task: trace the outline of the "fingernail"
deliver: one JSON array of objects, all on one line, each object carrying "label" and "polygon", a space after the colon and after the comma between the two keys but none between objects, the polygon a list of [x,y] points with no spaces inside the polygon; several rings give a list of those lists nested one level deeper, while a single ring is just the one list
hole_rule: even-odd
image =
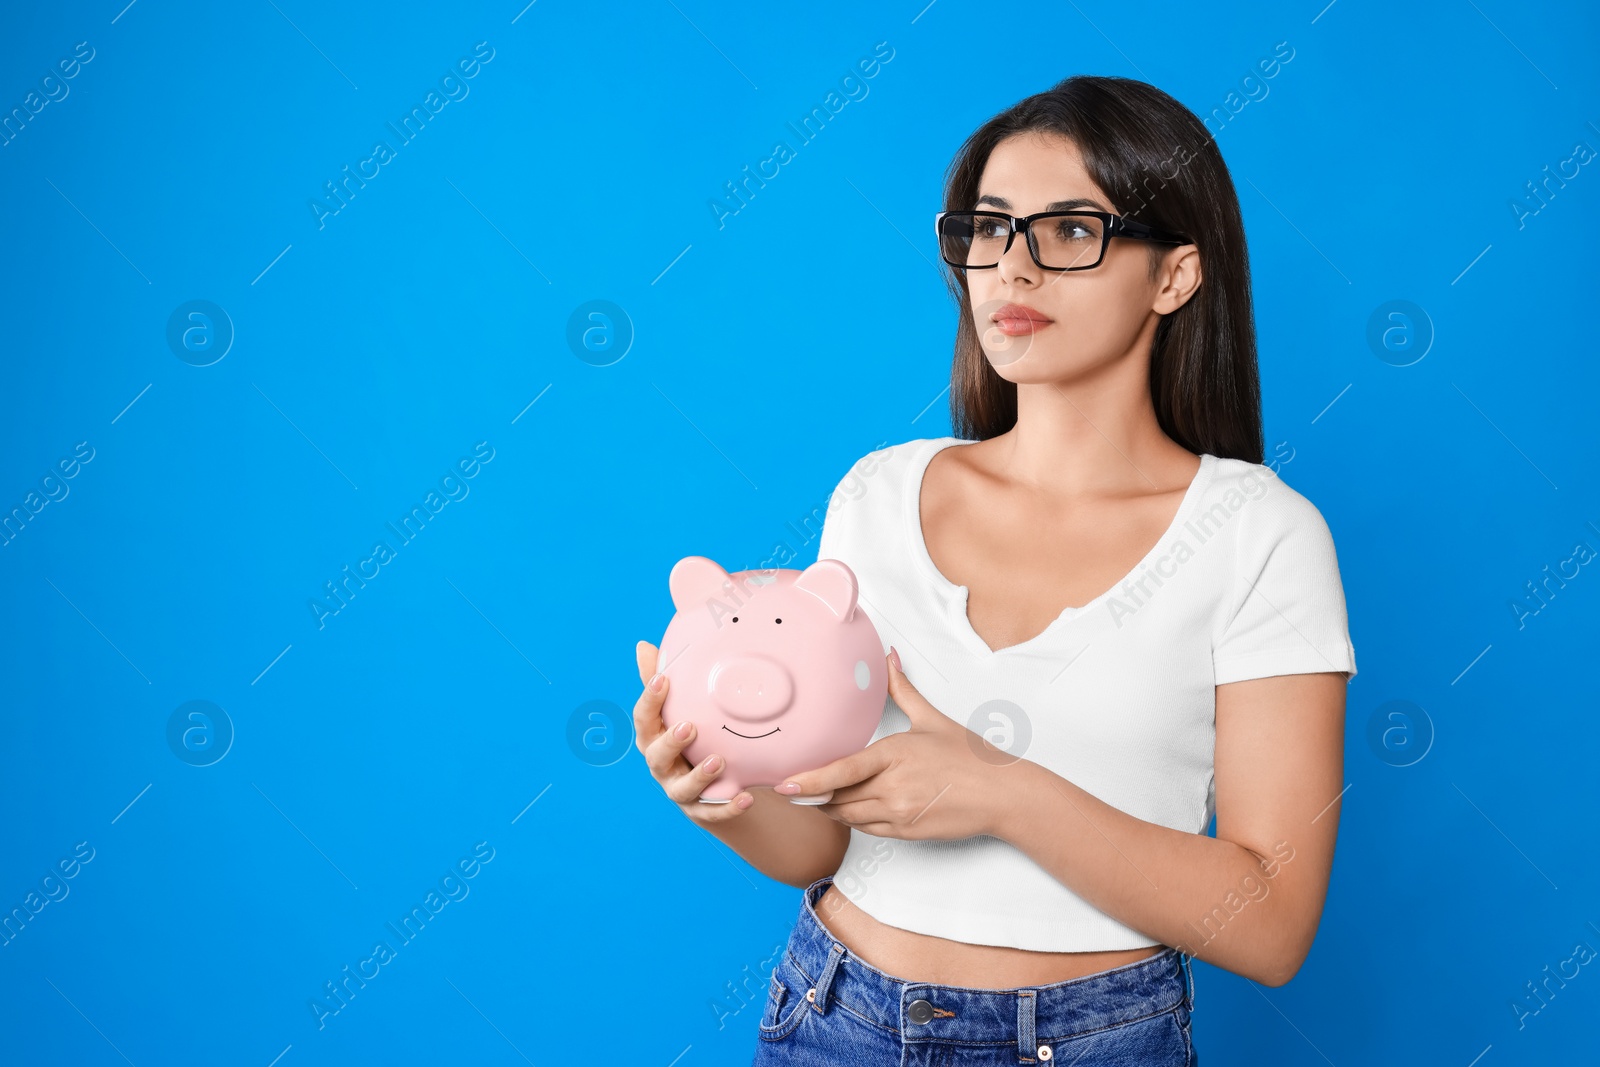
[{"label": "fingernail", "polygon": [[692,729],[692,722],[685,720],[677,725],[674,729],[674,735],[679,739],[687,739]]},{"label": "fingernail", "polygon": [[714,754],[705,759],[701,765],[701,770],[711,774],[721,768],[721,756]]},{"label": "fingernail", "polygon": [[661,673],[656,673],[650,679],[646,686],[653,692],[660,692],[665,683],[665,676]]},{"label": "fingernail", "polygon": [[900,658],[896,649],[891,645],[889,654],[889,658],[894,667],[897,672],[903,673],[903,669]]},{"label": "fingernail", "polygon": [[791,795],[799,793],[801,788],[798,783],[790,782],[785,782],[774,788],[776,793],[787,795]]},{"label": "fingernail", "polygon": [[742,810],[747,809],[753,804],[753,796],[746,794],[738,797],[734,802],[736,807]]}]

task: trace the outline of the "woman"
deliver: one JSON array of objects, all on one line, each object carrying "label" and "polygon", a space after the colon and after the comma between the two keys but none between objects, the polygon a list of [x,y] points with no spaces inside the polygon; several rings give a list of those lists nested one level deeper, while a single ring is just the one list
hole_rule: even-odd
[{"label": "woman", "polygon": [[1219,152],[1196,117],[1168,95],[1138,80],[1076,76],[995,116],[964,144],[948,176],[937,241],[961,312],[951,382],[952,437],[910,441],[872,454],[835,489],[818,550],[856,571],[861,605],[890,646],[890,702],[867,749],[717,807],[695,801],[722,768],[716,756],[693,768],[679,755],[696,734],[666,735],[659,716],[666,689],[653,645],[639,643],[638,740],[653,775],[682,810],[771,877],[806,890],[796,927],[770,981],[756,1063],[934,1063],[1193,1064],[1191,956],[1273,987],[1289,981],[1310,950],[1328,883],[1341,794],[1344,691],[1355,666],[1333,541],[1319,511],[1265,467],[1245,240],[1236,195]]}]

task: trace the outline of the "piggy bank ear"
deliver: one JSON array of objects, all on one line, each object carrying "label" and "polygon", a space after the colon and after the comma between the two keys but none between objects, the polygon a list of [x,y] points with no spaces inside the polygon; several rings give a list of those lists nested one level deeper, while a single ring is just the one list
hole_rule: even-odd
[{"label": "piggy bank ear", "polygon": [[712,599],[720,599],[724,594],[724,584],[730,580],[727,572],[714,561],[702,556],[690,556],[682,559],[675,564],[669,576],[669,588],[674,605],[679,612],[692,610],[703,606]]},{"label": "piggy bank ear", "polygon": [[822,559],[804,570],[794,583],[796,588],[801,589],[822,601],[840,622],[847,622],[853,618],[857,603],[858,585],[852,570],[840,560]]}]

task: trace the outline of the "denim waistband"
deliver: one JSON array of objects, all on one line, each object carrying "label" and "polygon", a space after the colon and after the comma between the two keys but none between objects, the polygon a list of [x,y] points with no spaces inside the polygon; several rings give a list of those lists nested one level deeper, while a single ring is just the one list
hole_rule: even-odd
[{"label": "denim waistband", "polygon": [[1032,1053],[1038,1034],[1060,1040],[1172,1011],[1181,1002],[1193,1007],[1192,978],[1188,957],[1171,946],[1143,960],[1078,978],[1041,986],[980,989],[908,981],[889,975],[856,956],[830,934],[814,907],[833,880],[829,875],[807,887],[799,917],[787,948],[787,957],[811,989],[806,995],[815,1010],[825,1013],[836,1003],[878,1025],[903,1032],[904,1041],[935,1040],[958,1034],[962,1040],[1016,1042],[1021,1050]]}]

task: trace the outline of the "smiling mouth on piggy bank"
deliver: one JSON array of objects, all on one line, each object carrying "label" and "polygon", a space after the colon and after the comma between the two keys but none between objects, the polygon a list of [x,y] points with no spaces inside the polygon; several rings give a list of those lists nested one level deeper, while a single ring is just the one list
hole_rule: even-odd
[{"label": "smiling mouth on piggy bank", "polygon": [[724,725],[722,729],[746,739],[760,739],[778,732],[781,728],[775,727],[772,731],[759,735],[745,735],[732,730],[729,726]]}]

